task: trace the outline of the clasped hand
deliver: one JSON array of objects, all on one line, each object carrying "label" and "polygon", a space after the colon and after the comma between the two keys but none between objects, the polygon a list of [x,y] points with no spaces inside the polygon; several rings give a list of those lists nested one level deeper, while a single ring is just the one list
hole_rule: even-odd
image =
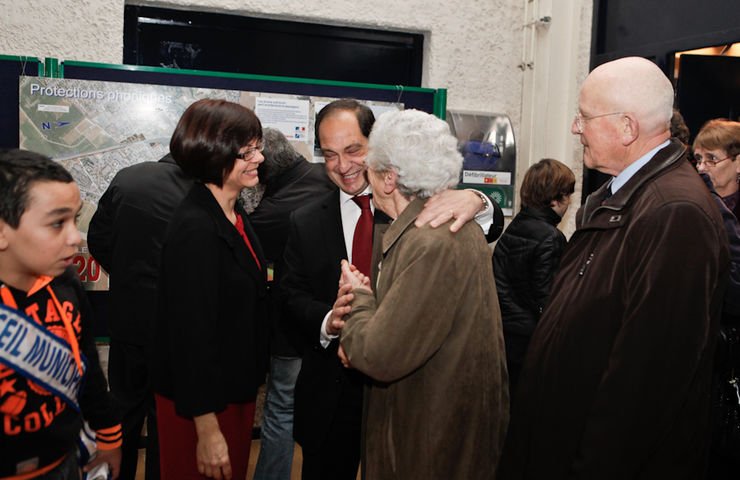
[{"label": "clasped hand", "polygon": [[326,331],[328,335],[336,336],[340,334],[346,320],[346,316],[351,312],[351,303],[355,295],[350,292],[354,289],[365,289],[371,292],[370,279],[359,271],[355,266],[350,264],[347,260],[342,260],[341,265],[341,273],[337,298],[332,308],[331,314],[326,324]]},{"label": "clasped hand", "polygon": [[[341,265],[341,274],[337,299],[333,307],[331,316],[327,324],[327,332],[334,335],[339,335],[346,321],[346,317],[351,311],[351,303],[355,296],[350,292],[354,289],[364,289],[372,293],[370,279],[359,271],[355,266],[350,264],[347,260],[342,260]],[[350,363],[341,345],[338,347],[338,355],[341,362],[345,368],[352,368]],[[331,333],[330,328],[335,333]]]}]

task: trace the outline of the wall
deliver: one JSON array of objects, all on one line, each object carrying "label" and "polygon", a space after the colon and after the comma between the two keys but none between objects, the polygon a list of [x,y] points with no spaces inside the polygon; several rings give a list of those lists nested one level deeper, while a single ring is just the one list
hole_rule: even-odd
[{"label": "wall", "polygon": [[559,227],[568,235],[575,229],[575,214],[581,198],[581,180],[583,176],[582,149],[579,136],[571,134],[571,127],[577,107],[579,87],[588,72],[588,61],[590,50],[591,30],[584,27],[592,20],[592,5],[590,1],[535,0],[527,3],[523,24],[529,24],[524,46],[522,60],[524,70],[522,103],[521,138],[529,139],[519,147],[517,182],[521,183],[526,167],[543,158],[552,158],[562,161],[574,171],[577,181],[571,205]]},{"label": "wall", "polygon": [[[519,147],[518,180],[529,165],[547,153],[573,166],[580,165],[580,150],[571,148],[573,142],[556,140],[569,135],[567,121],[560,110],[575,111],[574,93],[587,70],[591,23],[591,2],[587,0],[556,1],[552,6],[550,0],[415,0],[369,0],[359,3],[353,0],[325,0],[321,1],[287,0],[172,0],[167,3],[143,0],[135,2],[142,5],[202,10],[331,24],[413,31],[425,34],[423,87],[448,88],[448,108],[507,114],[511,117]],[[5,18],[0,28],[0,54],[19,55],[108,63],[122,63],[123,13],[125,0],[0,0],[0,8]],[[551,10],[553,20],[550,28],[537,34],[535,52],[547,48],[567,61],[561,66],[540,67],[539,61],[531,68],[520,69],[526,37],[523,29],[525,6],[530,11]],[[532,141],[549,132],[544,138],[553,139],[552,145],[531,148]],[[549,101],[560,98],[560,93],[564,93],[565,107],[558,106],[553,117]],[[551,120],[534,130],[531,121],[544,115]],[[544,97],[535,93],[547,88],[552,94]],[[523,107],[529,112],[525,117],[526,127],[522,129]],[[565,222],[562,226],[566,232],[572,231],[572,224]],[[549,75],[557,76],[558,81],[549,86]],[[531,77],[536,72],[537,80],[533,82]]]}]

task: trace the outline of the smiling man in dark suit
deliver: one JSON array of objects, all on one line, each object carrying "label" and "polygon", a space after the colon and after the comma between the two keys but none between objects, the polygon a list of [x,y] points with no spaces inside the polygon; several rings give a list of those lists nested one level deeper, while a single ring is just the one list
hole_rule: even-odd
[{"label": "smiling man in dark suit", "polygon": [[[343,308],[334,309],[340,275],[340,260],[346,259],[358,266],[364,262],[369,269],[373,226],[386,218],[381,212],[373,218],[374,211],[365,170],[368,137],[374,121],[373,113],[369,108],[352,99],[342,99],[328,104],[319,114],[316,121],[317,139],[325,158],[326,173],[338,189],[295,211],[291,217],[291,230],[283,261],[283,273],[280,288],[287,315],[294,323],[305,343],[303,362],[295,390],[294,437],[303,449],[303,479],[340,480],[355,480],[360,457],[363,375],[356,371],[342,367],[337,355],[339,331],[334,324],[341,323]],[[428,208],[419,218],[419,222],[437,226],[455,217],[451,230],[455,231],[475,217],[492,242],[500,234],[503,224],[501,210],[475,191],[450,191],[428,201]]]}]

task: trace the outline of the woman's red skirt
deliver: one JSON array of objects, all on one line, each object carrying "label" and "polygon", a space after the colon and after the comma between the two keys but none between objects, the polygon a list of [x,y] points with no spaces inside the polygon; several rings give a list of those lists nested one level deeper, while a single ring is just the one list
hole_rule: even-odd
[{"label": "woman's red skirt", "polygon": [[[159,395],[155,395],[157,422],[159,433],[161,480],[200,480],[208,478],[198,472],[196,458],[197,436],[193,419],[178,415],[175,411],[174,402]],[[243,404],[229,404],[225,410],[217,414],[218,423],[227,443],[231,463],[233,480],[245,480],[247,474],[255,409],[255,402]]]}]

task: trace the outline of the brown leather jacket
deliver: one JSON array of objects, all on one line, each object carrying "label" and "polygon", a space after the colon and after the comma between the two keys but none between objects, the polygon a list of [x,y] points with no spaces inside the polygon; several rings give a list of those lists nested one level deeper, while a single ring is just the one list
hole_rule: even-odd
[{"label": "brown leather jacket", "polygon": [[703,478],[708,434],[710,376],[729,263],[727,237],[719,213],[702,181],[684,157],[685,147],[673,140],[606,201],[606,185],[592,194],[577,214],[577,228],[564,253],[548,305],[533,336],[514,398],[510,434],[504,451],[499,479],[608,479]]}]

